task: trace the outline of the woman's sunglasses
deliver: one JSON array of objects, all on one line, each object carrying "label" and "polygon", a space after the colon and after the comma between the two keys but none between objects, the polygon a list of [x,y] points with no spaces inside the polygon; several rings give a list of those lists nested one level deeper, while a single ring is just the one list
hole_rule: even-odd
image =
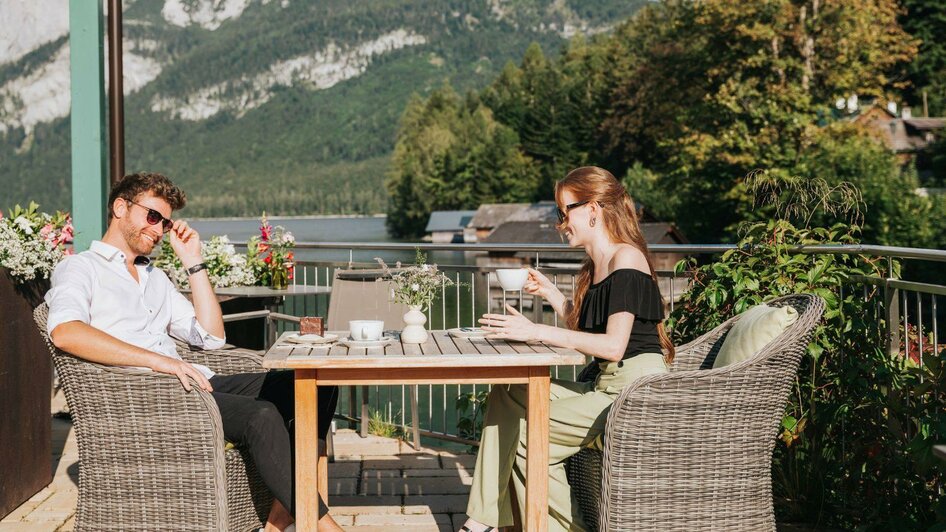
[{"label": "woman's sunglasses", "polygon": [[558,219],[560,224],[564,222],[567,217],[569,212],[574,209],[589,203],[590,200],[581,201],[572,203],[565,206],[564,211],[561,209],[556,209],[557,211]]},{"label": "woman's sunglasses", "polygon": [[166,233],[171,229],[173,222],[171,219],[163,217],[161,213],[155,210],[130,200],[124,200],[132,204],[143,208],[147,210],[146,220],[149,225],[155,225],[160,222],[162,225],[163,232]]}]

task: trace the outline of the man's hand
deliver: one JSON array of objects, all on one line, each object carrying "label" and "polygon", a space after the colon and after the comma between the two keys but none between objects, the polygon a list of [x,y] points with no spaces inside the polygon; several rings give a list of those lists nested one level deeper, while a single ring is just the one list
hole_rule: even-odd
[{"label": "man's hand", "polygon": [[190,379],[194,380],[200,388],[208,392],[213,392],[212,387],[206,377],[191,364],[187,362],[180,360],[160,355],[155,355],[155,362],[149,367],[154,371],[177,376],[181,382],[185,390],[190,392],[192,388],[190,383]]},{"label": "man's hand", "polygon": [[169,233],[169,237],[172,248],[177,256],[181,259],[184,268],[189,268],[201,262],[202,262],[201,245],[199,234],[183,220],[175,220]]}]

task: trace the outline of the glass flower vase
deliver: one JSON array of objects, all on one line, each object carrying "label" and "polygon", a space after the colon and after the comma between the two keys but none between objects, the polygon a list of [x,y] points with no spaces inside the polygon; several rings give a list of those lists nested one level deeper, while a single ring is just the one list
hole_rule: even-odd
[{"label": "glass flower vase", "polygon": [[273,269],[272,274],[272,287],[275,289],[286,289],[288,286],[288,270],[284,265],[280,264]]}]

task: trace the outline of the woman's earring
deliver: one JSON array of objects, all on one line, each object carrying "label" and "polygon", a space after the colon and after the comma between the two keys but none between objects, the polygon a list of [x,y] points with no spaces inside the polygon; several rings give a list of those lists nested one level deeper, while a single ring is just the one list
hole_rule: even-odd
[{"label": "woman's earring", "polygon": [[594,217],[590,219],[590,225],[591,227],[595,227],[596,223],[596,217],[595,219]]}]

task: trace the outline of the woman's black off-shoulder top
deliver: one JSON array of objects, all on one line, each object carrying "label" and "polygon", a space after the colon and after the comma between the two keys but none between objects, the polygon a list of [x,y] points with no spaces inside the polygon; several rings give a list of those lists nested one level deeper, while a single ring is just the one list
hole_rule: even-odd
[{"label": "woman's black off-shoulder top", "polygon": [[658,285],[649,274],[636,269],[624,268],[616,270],[601,281],[590,285],[582,303],[578,326],[581,331],[595,333],[605,333],[609,316],[621,312],[629,312],[635,316],[631,334],[622,359],[627,359],[642,353],[662,353],[657,329],[657,325],[664,319],[663,304]]}]

